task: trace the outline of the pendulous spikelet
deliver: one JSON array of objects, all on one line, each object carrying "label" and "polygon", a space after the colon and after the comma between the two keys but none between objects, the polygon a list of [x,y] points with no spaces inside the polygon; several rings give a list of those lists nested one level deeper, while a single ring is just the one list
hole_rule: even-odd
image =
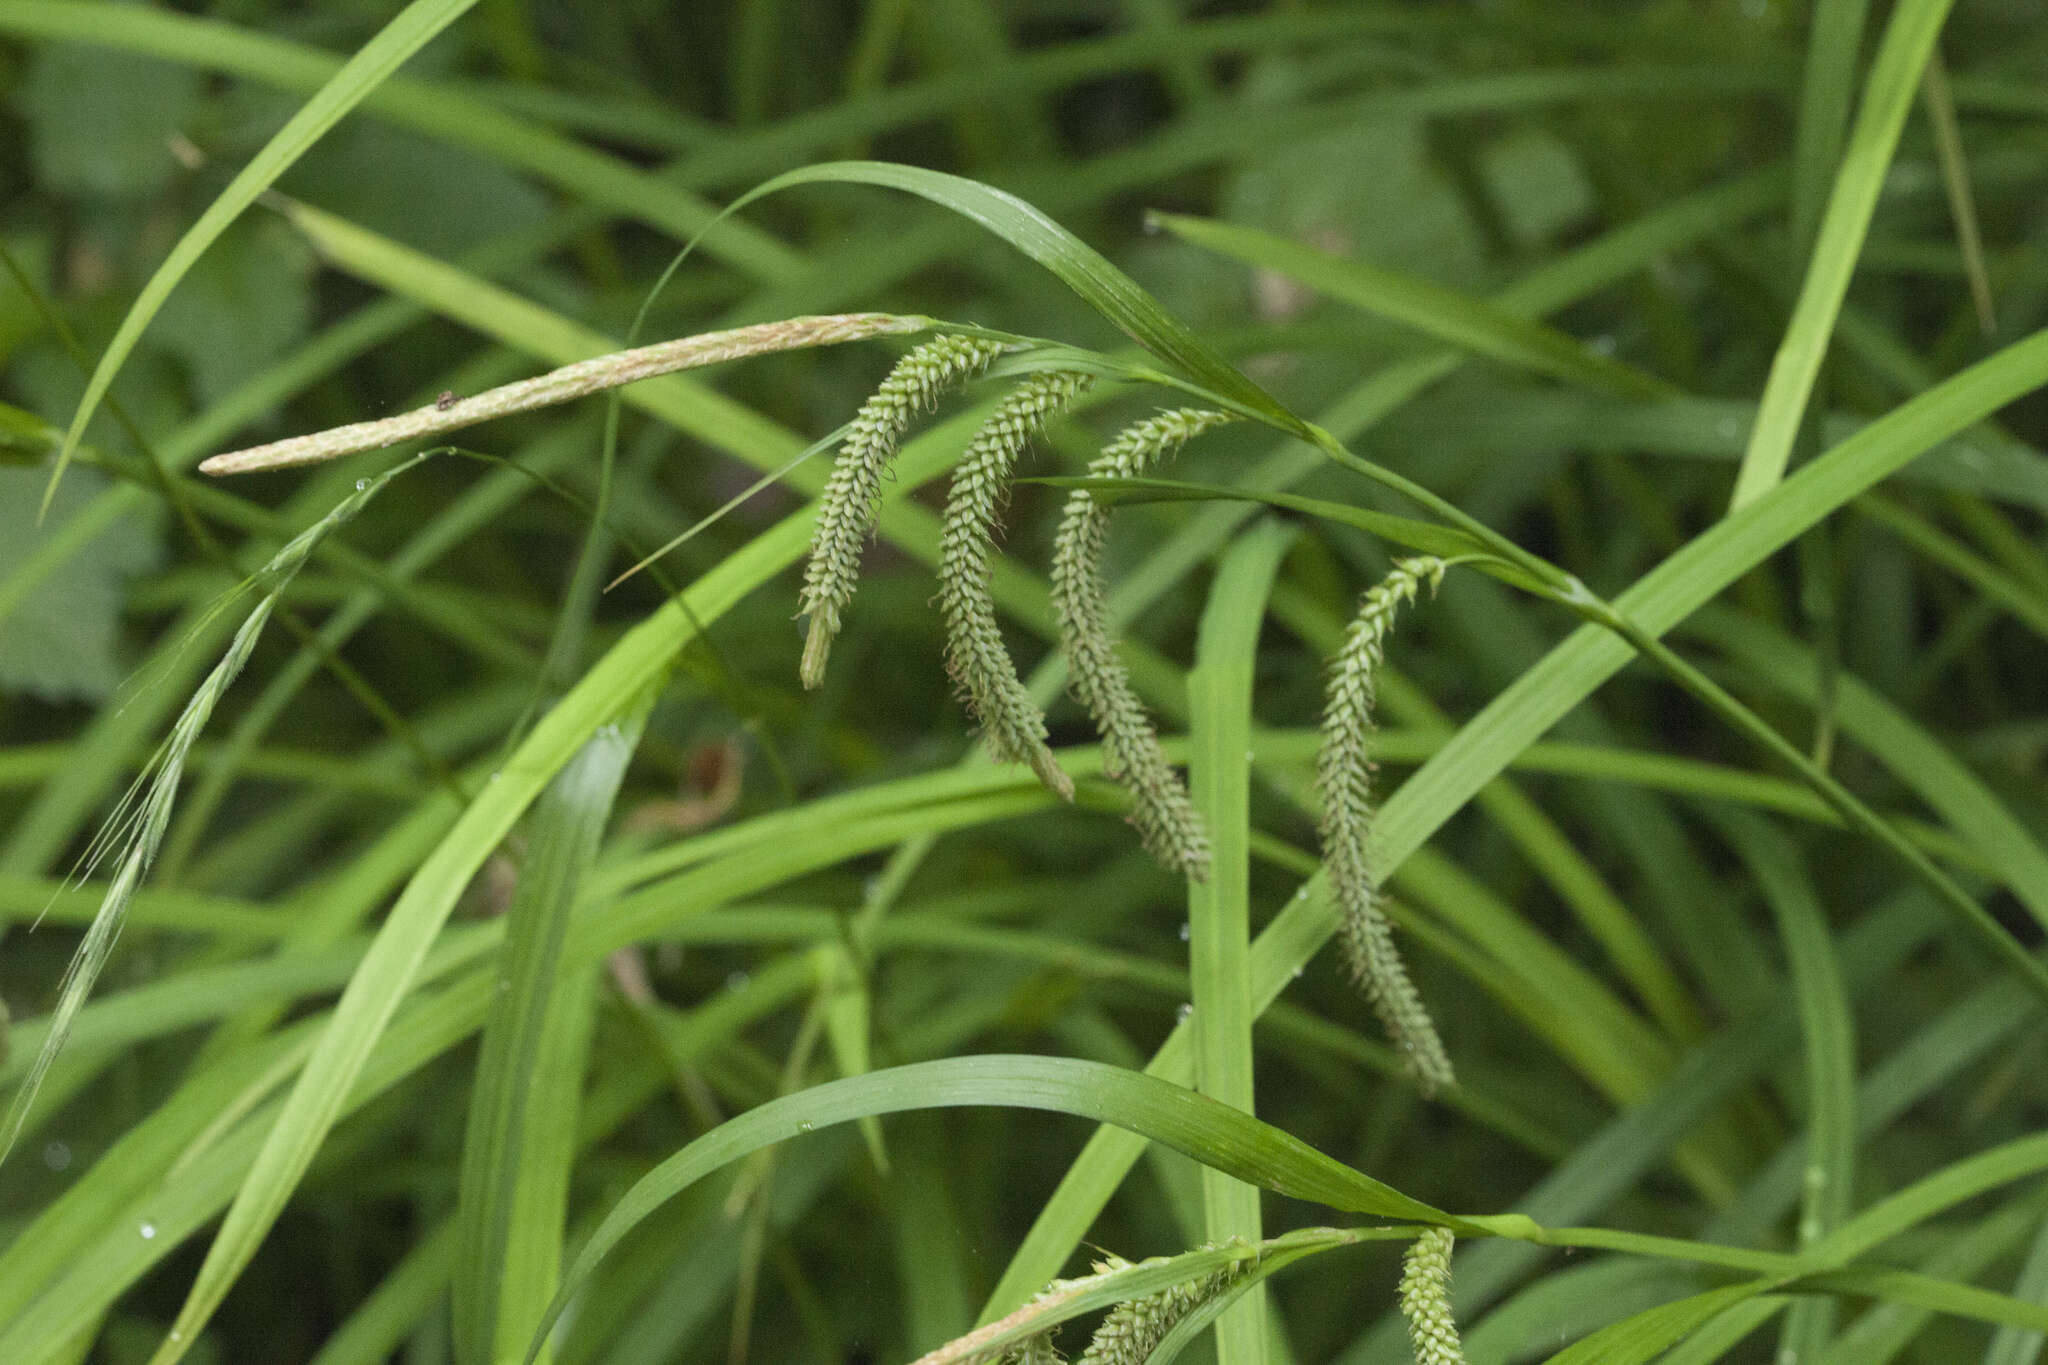
[{"label": "pendulous spikelet", "polygon": [[942,336],[907,353],[855,416],[822,496],[801,595],[801,613],[810,618],[800,675],[806,689],[821,685],[829,652],[841,625],[841,614],[854,597],[862,549],[877,520],[883,477],[912,419],[931,409],[945,392],[982,372],[1005,348],[1004,343],[974,337]]},{"label": "pendulous spikelet", "polygon": [[[1197,881],[1206,878],[1210,854],[1207,837],[1183,781],[1164,755],[1153,726],[1117,655],[1110,625],[1101,563],[1110,509],[1084,488],[1069,495],[1056,540],[1052,569],[1052,596],[1070,666],[1070,687],[1095,720],[1104,743],[1105,773],[1126,788],[1133,800],[1132,822],[1153,857]],[[1122,431],[1087,468],[1091,478],[1130,478],[1154,468],[1194,436],[1232,418],[1215,410],[1181,409],[1160,412]]]},{"label": "pendulous spikelet", "polygon": [[1399,1292],[1401,1308],[1406,1319],[1417,1365],[1466,1365],[1450,1302],[1449,1280],[1453,1235],[1448,1228],[1432,1227],[1424,1230],[1405,1254]]},{"label": "pendulous spikelet", "polygon": [[1447,566],[1440,558],[1418,557],[1398,561],[1387,577],[1364,593],[1360,609],[1330,667],[1316,777],[1323,805],[1320,829],[1324,863],[1340,916],[1340,934],[1351,970],[1423,1091],[1430,1095],[1455,1084],[1451,1064],[1433,1022],[1402,962],[1368,857],[1374,815],[1371,782],[1374,766],[1370,754],[1376,674],[1398,606],[1414,599],[1421,585],[1436,586]]},{"label": "pendulous spikelet", "polygon": [[1003,399],[970,443],[955,471],[943,519],[939,596],[947,627],[946,660],[947,670],[979,723],[987,746],[996,758],[1027,763],[1047,787],[1064,799],[1072,799],[1072,781],[1057,767],[1047,746],[1044,714],[1031,700],[1002,641],[990,589],[992,541],[1017,457],[1047,419],[1064,409],[1093,384],[1091,376],[1050,370],[1027,378]]}]

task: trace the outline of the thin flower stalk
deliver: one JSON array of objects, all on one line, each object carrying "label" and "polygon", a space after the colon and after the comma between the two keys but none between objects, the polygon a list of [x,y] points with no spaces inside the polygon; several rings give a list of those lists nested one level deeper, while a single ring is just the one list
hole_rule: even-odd
[{"label": "thin flower stalk", "polygon": [[1425,1094],[1434,1094],[1455,1084],[1453,1069],[1435,1026],[1407,972],[1380,901],[1380,888],[1369,863],[1373,820],[1371,744],[1376,673],[1399,605],[1413,601],[1422,586],[1436,587],[1447,565],[1433,556],[1400,560],[1386,578],[1367,591],[1330,669],[1317,772],[1322,808],[1320,831],[1324,863],[1340,917],[1340,935],[1351,971]]},{"label": "thin flower stalk", "polygon": [[1405,1254],[1399,1292],[1400,1306],[1406,1319],[1417,1365],[1466,1365],[1452,1310],[1448,1286],[1454,1236],[1447,1228],[1433,1227],[1424,1230]]},{"label": "thin flower stalk", "polygon": [[801,668],[803,686],[814,689],[822,683],[830,648],[841,627],[841,615],[855,594],[862,550],[877,521],[883,478],[913,418],[931,409],[945,392],[982,372],[1005,348],[1004,343],[966,336],[942,336],[913,350],[901,360],[855,416],[822,496],[801,596],[801,613],[810,619]]},{"label": "thin flower stalk", "polygon": [[[1056,539],[1052,568],[1052,598],[1070,668],[1070,687],[1094,718],[1104,744],[1104,772],[1131,793],[1133,805],[1131,820],[1145,846],[1159,861],[1198,882],[1206,877],[1210,858],[1209,841],[1184,783],[1165,755],[1150,717],[1133,689],[1111,632],[1102,560],[1110,509],[1085,488],[1069,495]],[[1232,418],[1221,412],[1196,409],[1163,411],[1124,430],[1087,468],[1092,478],[1131,478],[1155,468],[1196,435]]]},{"label": "thin flower stalk", "polygon": [[1015,462],[1046,420],[1065,408],[1094,383],[1089,375],[1053,371],[1031,376],[1005,397],[973,438],[955,472],[943,518],[939,597],[947,627],[946,660],[948,671],[979,724],[989,750],[999,759],[1026,763],[1049,789],[1070,801],[1073,783],[1057,766],[1047,745],[1044,714],[1030,698],[1002,641],[991,593],[993,540]]},{"label": "thin flower stalk", "polygon": [[578,361],[541,375],[464,397],[445,392],[430,404],[396,416],[346,425],[211,457],[198,466],[204,474],[223,475],[307,464],[377,449],[466,427],[494,418],[550,406],[659,375],[752,356],[922,330],[932,325],[930,319],[877,312],[799,317],[677,339]]}]

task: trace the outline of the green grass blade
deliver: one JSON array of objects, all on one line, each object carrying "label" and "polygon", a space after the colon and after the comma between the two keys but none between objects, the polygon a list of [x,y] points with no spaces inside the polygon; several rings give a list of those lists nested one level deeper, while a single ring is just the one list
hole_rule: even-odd
[{"label": "green grass blade", "polygon": [[[1936,1313],[1975,1309],[1978,1314],[2004,1312],[2003,1297],[1974,1289],[1969,1283],[2019,1247],[2039,1221],[2043,1200],[2037,1195],[2013,1202],[1957,1231],[1946,1231],[1934,1253],[1919,1259],[1916,1274],[1930,1283],[1909,1283],[1904,1273],[1879,1270],[1867,1282],[1877,1289],[1880,1303],[1860,1316],[1823,1350],[1817,1341],[1810,1353],[1798,1357],[1824,1365],[1888,1365],[1925,1329]],[[1816,1300],[1802,1300],[1788,1317],[1788,1334],[1800,1308]],[[1844,1281],[1829,1277],[1816,1277],[1819,1283],[1831,1286]],[[2011,1330],[2019,1324],[2007,1322],[2002,1330]]]},{"label": "green grass blade", "polygon": [[1997,333],[1995,307],[1968,164],[1946,67],[1938,48],[1929,57],[1923,80],[1923,91],[1960,254],[1981,332],[1987,337]]},{"label": "green grass blade", "polygon": [[1472,1325],[1463,1335],[1468,1360],[1495,1361],[1531,1358],[1554,1343],[1578,1339],[1624,1316],[1644,1311],[1697,1290],[1697,1276],[1662,1264],[1616,1257],[1581,1266],[1559,1269],[1532,1283]]},{"label": "green grass blade", "polygon": [[1412,327],[1446,344],[1517,368],[1627,397],[1657,399],[1676,395],[1674,387],[1627,364],[1596,352],[1566,333],[1511,310],[1416,277],[1337,257],[1267,231],[1224,222],[1160,213],[1152,219],[1180,238],[1261,269],[1276,271],[1350,305]]},{"label": "green grass blade", "polygon": [[[37,1224],[36,1234],[7,1249],[0,1286],[0,1359],[41,1363],[49,1343],[109,1306],[126,1288],[220,1214],[257,1154],[282,1102],[275,1102],[201,1149],[192,1148],[221,1107],[246,1081],[245,1070],[268,1070],[265,1059],[288,1062],[308,1053],[325,1020],[313,1019],[207,1071],[212,1086],[189,1085],[135,1130]],[[410,1004],[381,1039],[343,1108],[352,1112],[478,1030],[494,990],[496,972],[487,967]],[[686,1061],[804,993],[815,979],[808,961],[787,957],[758,972],[744,988],[725,992],[678,1024],[666,1042]],[[651,1091],[658,1076],[650,1071],[644,1090]],[[33,1295],[43,1279],[51,1282],[38,1298]]]},{"label": "green grass blade", "polygon": [[1811,7],[1792,161],[1794,170],[1791,241],[1799,252],[1811,250],[1829,192],[1838,172],[1843,137],[1849,121],[1870,0],[1819,0]]},{"label": "green grass blade", "polygon": [[[1260,632],[1272,583],[1295,534],[1291,528],[1269,521],[1239,540],[1222,562],[1203,615],[1194,671],[1190,677],[1190,790],[1211,839],[1212,859],[1208,878],[1189,886],[1190,965],[1198,1091],[1248,1114],[1255,1112],[1249,963],[1250,767],[1254,673]],[[1206,1239],[1217,1244],[1239,1239],[1255,1243],[1263,1237],[1258,1190],[1220,1171],[1205,1167],[1202,1176]],[[1264,1286],[1256,1286],[1216,1323],[1219,1365],[1262,1365],[1266,1358],[1267,1308]]]},{"label": "green grass blade", "polygon": [[619,724],[603,727],[557,775],[537,802],[517,891],[508,912],[499,990],[483,1031],[459,1181],[457,1265],[452,1284],[457,1360],[488,1365],[531,1336],[534,1307],[552,1293],[560,1242],[561,1210],[535,1195],[557,1179],[558,1134],[573,1131],[583,1058],[580,1048],[550,1067],[564,1040],[584,1038],[578,1016],[588,1004],[587,990],[564,977],[588,975],[588,967],[561,960],[568,924],[646,716],[643,706]]},{"label": "green grass blade", "polygon": [[1740,465],[1730,507],[1735,512],[1757,501],[1782,479],[1905,120],[1952,0],[1903,0],[1893,12],[1869,78],[1814,245],[1809,268],[1762,395],[1756,420]]},{"label": "green grass blade", "polygon": [[[66,434],[43,499],[45,511],[85,429],[127,357],[183,277],[230,224],[317,141],[417,51],[470,8],[476,0],[414,0],[335,74],[232,180],[185,233],[146,284],[102,354]],[[125,21],[121,11],[100,9],[99,23],[116,29]]]},{"label": "green grass blade", "polygon": [[169,1365],[193,1339],[254,1253],[336,1120],[348,1090],[413,981],[430,946],[470,878],[538,792],[601,725],[623,718],[634,699],[666,671],[676,649],[693,635],[692,621],[714,618],[795,555],[799,526],[785,524],[780,533],[758,539],[630,633],[543,719],[412,876],[347,989],[243,1182],[155,1365]]},{"label": "green grass blade", "polygon": [[[1956,836],[1974,846],[2039,924],[2048,925],[2048,852],[2022,819],[1938,739],[1856,677],[1840,673],[1835,682],[1837,715],[1843,732],[1880,761],[1945,819]],[[1703,614],[1687,628],[1740,660],[1764,683],[1809,705],[1815,700],[1815,672],[1809,653],[1788,635],[1752,618],[1719,609]]]},{"label": "green grass blade", "polygon": [[1794,1301],[1790,1295],[1765,1295],[1725,1309],[1680,1343],[1664,1357],[1660,1365],[1708,1365],[1720,1361],[1742,1341]]},{"label": "green grass blade", "polygon": [[[1982,1365],[2036,1365],[2043,1347],[2044,1333],[2013,1327],[2004,1327],[1999,1330],[1986,1350]],[[2014,1296],[2035,1303],[2048,1302],[2048,1220],[2043,1220],[2029,1249],[2014,1289]]]},{"label": "green grass blade", "polygon": [[[1568,833],[1520,788],[1503,780],[1491,784],[1478,795],[1479,803],[1565,901],[1667,1036],[1677,1043],[1696,1042],[1705,1031],[1700,1009],[1646,928],[1620,894],[1610,887],[1594,862],[1577,848]],[[1390,716],[1418,717],[1447,732],[1448,720],[1413,685],[1389,672],[1379,685],[1384,710]],[[1388,754],[1383,730],[1375,744],[1377,753]]]},{"label": "green grass blade", "polygon": [[1838,1228],[1809,1245],[1801,1259],[1821,1267],[1840,1266],[1970,1198],[2048,1169],[2048,1136],[2038,1135],[2015,1139],[1953,1163],[1862,1211]]},{"label": "green grass blade", "polygon": [[1925,518],[1900,503],[1874,493],[1857,502],[1855,510],[1889,530],[1925,557],[1964,580],[1987,600],[1997,604],[2041,638],[2048,639],[2048,594],[1972,551]]},{"label": "green grass blade", "polygon": [[1069,476],[1048,476],[1017,481],[1054,487],[1088,489],[1098,500],[1112,504],[1164,502],[1250,502],[1309,515],[1361,529],[1391,544],[1447,558],[1472,558],[1474,568],[1531,591],[1542,591],[1539,581],[1516,566],[1493,557],[1487,544],[1462,529],[1379,512],[1329,500],[1278,492],[1260,492],[1232,487],[1147,477],[1106,479]]},{"label": "green grass blade", "polygon": [[[634,1185],[610,1210],[566,1274],[562,1291],[542,1320],[543,1337],[595,1267],[631,1229],[698,1180],[735,1160],[780,1142],[868,1115],[956,1106],[1000,1106],[1066,1113],[1124,1127],[1249,1183],[1347,1211],[1468,1228],[1472,1226],[1410,1198],[1326,1156],[1286,1133],[1199,1094],[1146,1075],[1096,1063],[1051,1057],[991,1055],[912,1064],[824,1084],[756,1106],[687,1145]],[[543,1342],[538,1336],[525,1357],[531,1363]]]},{"label": "green grass blade", "polygon": [[976,181],[918,167],[871,161],[848,161],[809,166],[772,178],[733,202],[729,214],[760,198],[800,184],[855,183],[893,188],[925,198],[989,230],[1054,273],[1109,322],[1186,377],[1239,409],[1306,436],[1303,425],[1275,400],[1225,361],[1122,271],[1047,215],[1019,198]]},{"label": "green grass blade", "polygon": [[[1857,1138],[1854,1028],[1827,921],[1794,845],[1759,819],[1730,813],[1722,817],[1725,830],[1757,881],[1776,918],[1788,963],[1804,1041],[1807,1137],[1803,1200],[1798,1228],[1800,1246],[1809,1245],[1841,1224],[1850,1211],[1854,1186]],[[1835,1317],[1834,1304],[1827,1299],[1803,1298],[1788,1312],[1779,1344],[1780,1354],[1796,1360],[1815,1359],[1827,1343]]]},{"label": "green grass blade", "polygon": [[1638,1365],[1651,1360],[1728,1309],[1745,1304],[1771,1287],[1770,1280],[1759,1280],[1707,1291],[1654,1308],[1614,1323],[1549,1358],[1548,1365]]}]

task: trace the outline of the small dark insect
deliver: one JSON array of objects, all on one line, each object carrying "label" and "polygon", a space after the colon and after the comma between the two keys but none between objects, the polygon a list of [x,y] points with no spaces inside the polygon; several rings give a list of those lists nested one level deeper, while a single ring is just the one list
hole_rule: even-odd
[{"label": "small dark insect", "polygon": [[455,394],[450,390],[443,390],[436,400],[435,405],[437,410],[445,411],[454,406],[457,400]]}]

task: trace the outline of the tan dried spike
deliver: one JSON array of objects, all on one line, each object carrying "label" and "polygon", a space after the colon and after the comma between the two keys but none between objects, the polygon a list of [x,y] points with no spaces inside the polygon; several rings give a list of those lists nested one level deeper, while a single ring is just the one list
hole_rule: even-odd
[{"label": "tan dried spike", "polygon": [[925,330],[931,319],[874,313],[798,317],[668,341],[591,358],[466,398],[445,394],[426,406],[388,418],[350,424],[212,457],[199,464],[202,473],[221,475],[296,466],[382,448],[467,427],[494,418],[550,406],[659,375],[751,356]]}]

